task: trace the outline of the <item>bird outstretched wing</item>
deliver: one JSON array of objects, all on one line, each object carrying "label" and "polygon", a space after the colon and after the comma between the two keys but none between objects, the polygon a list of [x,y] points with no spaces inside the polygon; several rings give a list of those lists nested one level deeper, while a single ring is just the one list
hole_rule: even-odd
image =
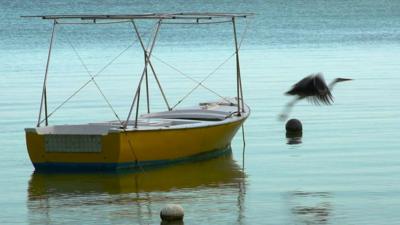
[{"label": "bird outstretched wing", "polygon": [[330,90],[321,74],[317,74],[313,77],[312,82],[312,87],[309,87],[310,90],[313,90],[311,94],[307,96],[307,99],[311,102],[318,105],[322,103],[323,104],[329,105],[333,103],[333,97]]},{"label": "bird outstretched wing", "polygon": [[294,95],[300,98],[306,98],[310,102],[317,105],[324,104],[329,105],[333,103],[333,97],[330,90],[323,77],[321,73],[312,74],[304,78],[292,86],[292,88],[284,94],[289,95]]},{"label": "bird outstretched wing", "polygon": [[312,86],[313,80],[315,76],[314,75],[310,75],[306,77],[294,84],[290,90],[285,93],[287,95],[296,95],[304,97],[306,97],[308,94],[310,86]]}]

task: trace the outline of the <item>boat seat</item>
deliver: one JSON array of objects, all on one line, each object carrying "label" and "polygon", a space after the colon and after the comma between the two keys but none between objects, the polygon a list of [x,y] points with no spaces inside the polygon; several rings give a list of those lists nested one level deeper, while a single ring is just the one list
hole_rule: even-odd
[{"label": "boat seat", "polygon": [[56,135],[102,135],[107,134],[112,125],[108,124],[86,124],[82,125],[57,125],[45,127],[41,127],[33,128],[31,130],[39,134],[44,135],[46,134],[51,135],[51,134]]},{"label": "boat seat", "polygon": [[185,109],[183,110],[177,110],[154,113],[153,113],[142,115],[141,118],[152,118],[173,119],[184,119],[195,120],[216,121],[220,121],[224,120],[232,114],[232,113],[228,112],[212,110],[194,109]]}]

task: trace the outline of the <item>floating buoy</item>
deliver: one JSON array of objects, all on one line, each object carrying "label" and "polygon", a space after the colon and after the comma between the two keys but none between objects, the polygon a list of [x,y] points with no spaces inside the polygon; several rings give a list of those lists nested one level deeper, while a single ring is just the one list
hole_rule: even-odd
[{"label": "floating buoy", "polygon": [[302,126],[301,122],[297,119],[290,119],[286,124],[286,132],[287,144],[291,145],[295,144],[299,144],[303,142],[301,141],[302,135]]},{"label": "floating buoy", "polygon": [[176,204],[168,204],[161,210],[160,215],[162,221],[182,221],[184,216],[184,212],[182,207],[180,205]]},{"label": "floating buoy", "polygon": [[302,133],[302,123],[297,119],[290,119],[286,124],[286,132],[289,133],[298,133],[296,134]]}]

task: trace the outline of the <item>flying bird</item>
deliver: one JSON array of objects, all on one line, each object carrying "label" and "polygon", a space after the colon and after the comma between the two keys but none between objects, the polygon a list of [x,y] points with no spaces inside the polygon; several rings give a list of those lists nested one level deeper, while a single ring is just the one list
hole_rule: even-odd
[{"label": "flying bird", "polygon": [[292,88],[284,94],[289,95],[296,96],[296,98],[287,104],[284,110],[280,115],[280,119],[284,120],[287,118],[288,114],[295,103],[303,99],[307,99],[311,103],[318,105],[322,104],[329,105],[333,103],[333,97],[331,92],[335,84],[339,82],[348,81],[353,79],[345,78],[337,78],[332,81],[329,85],[327,85],[321,73],[312,74],[304,78],[292,86]]}]

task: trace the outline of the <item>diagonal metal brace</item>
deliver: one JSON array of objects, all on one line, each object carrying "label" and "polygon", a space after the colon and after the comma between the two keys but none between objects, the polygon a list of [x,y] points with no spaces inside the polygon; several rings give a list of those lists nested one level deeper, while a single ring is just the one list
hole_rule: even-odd
[{"label": "diagonal metal brace", "polygon": [[[146,73],[149,62],[148,58],[150,57],[155,44],[156,39],[160,28],[161,22],[161,20],[159,20],[155,33],[154,37],[153,37],[150,49],[148,51],[148,55],[146,50],[146,58],[144,68],[140,78],[139,83],[134,96],[128,115],[126,120],[123,126],[123,127],[125,130],[127,126],[130,118],[136,101],[139,96],[140,89],[144,76]],[[136,113],[135,127],[137,127],[137,121],[138,113]],[[141,39],[139,34],[137,33],[139,39],[142,46],[143,43]],[[134,23],[133,21],[132,19],[132,23]],[[139,105],[136,106],[139,107]]]},{"label": "diagonal metal brace", "polygon": [[[150,52],[147,50],[140,35],[140,33],[137,27],[135,22],[132,19],[132,23],[138,39],[144,52],[145,56],[145,60],[148,64],[150,67],[156,81],[164,100],[169,111],[171,111],[171,108],[168,102],[165,94],[163,90],[160,82],[154,68],[152,63],[150,59],[154,43],[153,41],[151,48],[150,46]],[[154,35],[156,36],[158,32]],[[161,25],[161,20],[160,23]]]}]

